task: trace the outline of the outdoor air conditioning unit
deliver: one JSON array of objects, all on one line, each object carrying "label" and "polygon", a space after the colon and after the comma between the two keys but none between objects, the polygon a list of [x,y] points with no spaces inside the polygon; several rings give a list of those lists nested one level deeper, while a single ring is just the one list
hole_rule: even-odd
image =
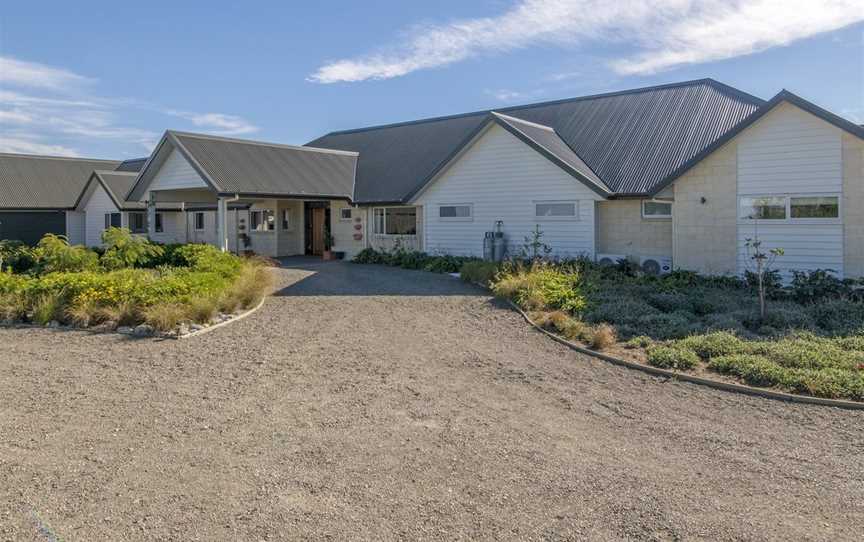
[{"label": "outdoor air conditioning unit", "polygon": [[672,270],[672,258],[668,257],[642,257],[640,260],[640,266],[643,272],[647,275],[658,275],[670,273]]},{"label": "outdoor air conditioning unit", "polygon": [[628,258],[625,255],[621,254],[597,254],[596,259],[597,263],[604,266],[612,266],[617,265],[620,260]]}]

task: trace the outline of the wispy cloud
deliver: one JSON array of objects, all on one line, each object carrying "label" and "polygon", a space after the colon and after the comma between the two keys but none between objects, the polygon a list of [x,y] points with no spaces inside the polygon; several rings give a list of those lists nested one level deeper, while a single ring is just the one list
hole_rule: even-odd
[{"label": "wispy cloud", "polygon": [[546,89],[539,88],[525,91],[521,91],[506,89],[488,90],[484,92],[499,102],[510,103],[529,100],[538,98],[542,96],[546,93]]},{"label": "wispy cloud", "polygon": [[627,56],[610,60],[610,67],[619,74],[648,74],[682,65],[726,59],[753,53],[840,28],[864,20],[860,0],[814,0],[795,4],[793,9],[786,0],[735,0],[727,2],[708,0],[625,0],[613,2],[606,0],[520,0],[509,10],[497,16],[460,20],[438,25],[421,25],[408,29],[406,38],[388,48],[359,57],[336,60],[320,67],[308,80],[320,83],[351,82],[398,77],[415,71],[445,66],[481,55],[496,54],[537,45],[555,45],[570,48],[593,42],[623,44],[632,50]]},{"label": "wispy cloud", "polygon": [[[129,146],[128,153],[135,154],[149,153],[158,141],[164,127],[175,126],[178,118],[183,119],[191,129],[222,135],[240,135],[259,130],[253,124],[239,116],[220,113],[200,113],[170,109],[129,97],[105,97],[94,94],[90,88],[95,79],[62,69],[0,56],[0,148],[7,152],[21,152],[70,156],[78,154],[78,149],[99,143],[110,142]],[[166,124],[152,128],[154,122]],[[146,118],[136,123],[129,119]]]}]

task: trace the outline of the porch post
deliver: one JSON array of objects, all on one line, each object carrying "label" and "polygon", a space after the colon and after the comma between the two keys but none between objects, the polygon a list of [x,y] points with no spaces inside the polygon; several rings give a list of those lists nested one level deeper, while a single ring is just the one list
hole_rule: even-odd
[{"label": "porch post", "polygon": [[216,222],[217,228],[217,239],[220,250],[224,252],[228,250],[227,214],[227,202],[225,198],[219,196],[217,204]]},{"label": "porch post", "polygon": [[152,240],[155,235],[155,226],[156,206],[155,197],[152,192],[151,192],[146,204],[147,210],[146,214],[147,222],[147,230],[148,238]]}]

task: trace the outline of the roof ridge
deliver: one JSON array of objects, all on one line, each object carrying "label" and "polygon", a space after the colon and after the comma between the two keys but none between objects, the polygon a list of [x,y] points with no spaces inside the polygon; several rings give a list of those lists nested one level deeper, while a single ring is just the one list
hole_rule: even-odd
[{"label": "roof ridge", "polygon": [[550,126],[537,123],[525,120],[520,118],[507,115],[498,112],[493,110],[490,114],[497,116],[505,120],[509,120],[511,119],[520,123],[542,129],[556,133],[554,129]]},{"label": "roof ridge", "polygon": [[765,102],[757,97],[710,78],[703,78],[690,80],[622,90],[533,103],[494,109],[477,110],[471,112],[398,122],[330,132],[316,139],[317,140],[327,136],[339,135],[399,127],[430,122],[436,122],[487,114],[497,111],[513,111],[559,104],[620,96],[660,90],[705,84],[715,87],[721,87],[735,92],[749,101],[760,104]]},{"label": "roof ridge", "polygon": [[83,161],[92,162],[111,162],[122,163],[122,160],[108,159],[102,159],[78,157],[43,155],[20,153],[16,153],[0,152],[0,157],[12,157],[23,158],[42,159],[63,160],[85,162]]},{"label": "roof ridge", "polygon": [[133,176],[137,176],[139,172],[132,172],[113,170],[105,170],[97,169],[92,172],[99,175],[105,174],[114,175]]},{"label": "roof ridge", "polygon": [[257,140],[252,140],[205,134],[172,130],[165,131],[172,134],[176,137],[190,137],[199,139],[230,142],[235,143],[288,149],[295,150],[354,156],[359,156],[358,152],[333,149],[329,149],[298,145],[294,145],[279,143],[275,143]]}]

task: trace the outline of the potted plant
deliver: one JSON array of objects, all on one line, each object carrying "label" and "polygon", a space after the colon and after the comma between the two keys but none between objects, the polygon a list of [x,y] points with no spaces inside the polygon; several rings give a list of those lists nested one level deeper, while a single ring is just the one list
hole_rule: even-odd
[{"label": "potted plant", "polygon": [[329,227],[326,226],[324,234],[324,250],[322,255],[324,260],[334,260],[334,255],[332,249],[334,243],[334,239]]}]

